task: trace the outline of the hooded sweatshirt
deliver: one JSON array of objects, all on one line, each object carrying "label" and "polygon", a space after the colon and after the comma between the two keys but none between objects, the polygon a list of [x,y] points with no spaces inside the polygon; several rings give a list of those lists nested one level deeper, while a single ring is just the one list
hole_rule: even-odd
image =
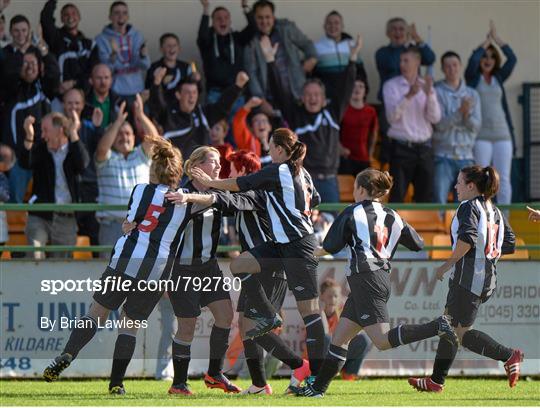
[{"label": "hooded sweatshirt", "polygon": [[[96,43],[98,47],[100,61],[106,64],[112,69],[114,81],[112,89],[118,95],[123,96],[134,95],[144,90],[144,75],[146,71],[150,66],[150,60],[148,56],[141,57],[140,51],[145,42],[142,34],[130,25],[127,26],[126,33],[123,35],[113,30],[112,26],[108,24],[96,38]],[[115,42],[119,50],[115,58],[112,58],[112,52],[111,41]]]},{"label": "hooded sweatshirt", "polygon": [[[458,160],[474,159],[473,154],[473,148],[476,137],[481,126],[481,112],[480,99],[477,91],[465,85],[465,83],[462,79],[458,88],[454,89],[448,85],[445,81],[439,81],[434,85],[441,110],[441,119],[438,123],[434,125],[433,142],[435,155]],[[472,100],[472,105],[469,116],[464,120],[462,115],[459,109],[464,98],[468,98]]]}]

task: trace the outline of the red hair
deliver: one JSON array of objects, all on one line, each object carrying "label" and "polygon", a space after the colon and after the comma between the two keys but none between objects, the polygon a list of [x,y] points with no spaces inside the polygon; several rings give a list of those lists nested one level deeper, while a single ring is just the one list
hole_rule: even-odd
[{"label": "red hair", "polygon": [[253,152],[246,150],[241,150],[234,152],[227,157],[228,160],[235,168],[239,173],[243,169],[245,169],[245,174],[250,174],[259,171],[261,168],[260,158]]}]

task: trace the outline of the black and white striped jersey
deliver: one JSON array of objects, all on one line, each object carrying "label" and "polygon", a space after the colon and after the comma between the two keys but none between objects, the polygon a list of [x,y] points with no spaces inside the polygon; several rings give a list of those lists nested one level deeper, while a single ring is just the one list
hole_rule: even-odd
[{"label": "black and white striped jersey", "polygon": [[[215,206],[218,208],[228,212],[235,211],[235,225],[237,230],[242,251],[246,251],[264,243],[272,240],[270,228],[266,208],[266,197],[264,192],[259,191],[251,191],[240,193],[218,192],[214,193],[215,197]],[[244,210],[238,211],[234,209],[239,207],[237,197],[245,197],[245,202],[243,205]],[[248,206],[251,201],[253,206]]]},{"label": "black and white striped jersey", "polygon": [[293,176],[293,166],[288,162],[279,164],[274,163],[267,166],[255,173],[237,178],[237,183],[241,191],[254,190],[263,190],[266,197],[266,208],[272,234],[272,240],[279,243],[288,243],[299,239],[313,233],[313,227],[310,217],[312,208],[320,204],[320,197],[313,184],[312,178],[303,167],[297,176]]},{"label": "black and white striped jersey", "polygon": [[489,298],[496,286],[496,263],[502,254],[512,254],[515,249],[515,236],[503,213],[489,200],[485,200],[482,195],[471,200],[463,201],[458,208],[451,224],[451,236],[453,249],[455,249],[458,239],[471,245],[471,249],[454,266],[450,279],[475,294],[485,299]]},{"label": "black and white striped jersey", "polygon": [[159,184],[138,184],[133,189],[128,206],[127,221],[137,222],[137,227],[117,240],[110,259],[109,267],[118,272],[136,279],[149,281],[153,280],[168,279],[183,231],[190,218],[191,210],[193,206],[189,204],[174,205],[165,198],[165,194],[171,190],[168,186]]},{"label": "black and white striped jersey", "polygon": [[366,200],[347,207],[335,220],[329,230],[323,242],[323,247],[327,252],[335,254],[347,246],[350,252],[350,274],[371,272],[383,269],[390,272],[390,263],[399,243],[413,251],[420,251],[424,245],[423,240],[414,229],[393,210],[378,202]]},{"label": "black and white striped jersey", "polygon": [[[208,190],[207,193],[214,193],[224,195],[229,197],[222,206],[213,206],[203,211],[193,212],[184,232],[177,255],[177,262],[181,265],[198,265],[203,264],[215,258],[216,251],[219,243],[223,216],[233,216],[237,210],[253,210],[256,205],[253,198],[248,195],[242,194],[227,194],[213,190]],[[185,185],[185,189],[191,193],[199,193],[190,181]]]}]

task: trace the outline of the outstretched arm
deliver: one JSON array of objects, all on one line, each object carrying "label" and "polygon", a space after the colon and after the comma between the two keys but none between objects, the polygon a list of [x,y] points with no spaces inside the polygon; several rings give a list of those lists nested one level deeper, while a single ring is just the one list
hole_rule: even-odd
[{"label": "outstretched arm", "polygon": [[104,134],[101,138],[98,144],[96,149],[95,158],[97,162],[102,162],[106,160],[113,145],[119,130],[126,120],[128,115],[125,111],[126,105],[125,101],[121,103],[119,109],[118,114],[115,121],[107,128]]}]

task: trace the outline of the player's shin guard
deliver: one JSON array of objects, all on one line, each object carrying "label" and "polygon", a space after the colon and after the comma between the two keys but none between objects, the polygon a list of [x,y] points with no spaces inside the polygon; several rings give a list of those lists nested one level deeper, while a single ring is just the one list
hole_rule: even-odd
[{"label": "player's shin guard", "polygon": [[254,340],[273,356],[288,366],[293,370],[299,368],[303,365],[303,359],[294,353],[290,347],[285,343],[281,337],[272,332],[256,338]]},{"label": "player's shin guard", "polygon": [[458,346],[443,340],[440,340],[438,346],[434,363],[432,377],[431,375],[431,380],[440,385],[442,385],[445,383],[445,379],[454,360],[458,350]]},{"label": "player's shin guard", "polygon": [[275,316],[276,311],[269,300],[259,280],[254,276],[250,274],[240,274],[241,278],[242,288],[245,288],[247,296],[245,311],[245,315],[248,319],[252,315],[256,314],[264,317],[271,318]]},{"label": "player's shin guard", "polygon": [[121,386],[128,366],[134,353],[136,342],[136,336],[128,334],[119,334],[116,341],[113,357],[113,361],[110,380],[109,389],[115,386]]},{"label": "player's shin guard", "polygon": [[252,384],[258,387],[264,387],[266,384],[266,380],[264,366],[264,353],[263,348],[259,345],[252,339],[245,339],[243,342],[244,348],[244,352],[249,372],[252,380]]},{"label": "player's shin guard", "polygon": [[174,374],[173,385],[185,384],[187,381],[188,373],[188,369],[191,357],[191,343],[185,343],[180,340],[175,338],[172,343],[172,358],[173,362]]},{"label": "player's shin guard", "polygon": [[505,362],[509,359],[512,354],[512,349],[506,347],[500,344],[484,332],[473,329],[465,333],[462,338],[462,345],[474,353],[485,356],[494,360]]},{"label": "player's shin guard", "polygon": [[320,368],[320,370],[312,386],[315,390],[325,393],[329,385],[332,380],[339,372],[345,363],[347,355],[347,349],[331,344],[328,349],[328,353]]},{"label": "player's shin guard", "polygon": [[230,328],[221,328],[214,325],[211,332],[210,339],[210,358],[208,371],[208,375],[213,376],[218,375],[222,370],[224,362],[225,354],[229,346],[228,342],[230,330]]},{"label": "player's shin guard", "polygon": [[388,333],[388,340],[393,348],[403,345],[415,342],[436,336],[438,335],[438,331],[439,325],[437,320],[424,324],[414,324],[400,325],[391,329]]},{"label": "player's shin guard", "polygon": [[79,326],[72,331],[68,341],[62,353],[67,353],[71,355],[74,360],[80,351],[94,336],[97,331],[97,325],[96,321],[92,318],[87,316],[83,316],[80,320],[85,322]]},{"label": "player's shin guard", "polygon": [[324,357],[324,348],[325,330],[323,324],[321,314],[313,314],[303,318],[306,329],[306,345],[311,371],[311,375],[316,376],[318,373]]}]

